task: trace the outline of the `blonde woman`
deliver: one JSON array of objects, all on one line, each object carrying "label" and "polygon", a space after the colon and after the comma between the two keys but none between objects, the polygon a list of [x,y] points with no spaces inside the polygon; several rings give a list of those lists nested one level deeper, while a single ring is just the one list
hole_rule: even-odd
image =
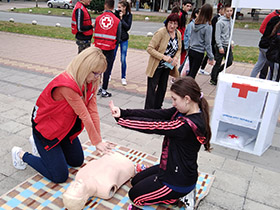
[{"label": "blonde woman", "polygon": [[97,150],[102,153],[108,153],[110,150],[110,145],[106,143],[102,142],[100,131],[100,122],[96,100],[96,93],[99,84],[100,76],[106,69],[107,65],[106,59],[101,50],[94,47],[89,47],[74,58],[65,71],[60,74],[53,79],[42,92],[37,100],[32,113],[32,124],[33,138],[31,138],[32,150],[32,154],[28,152],[24,152],[20,147],[13,147],[12,152],[13,166],[18,169],[25,169],[27,164],[52,181],[56,183],[60,183],[65,182],[68,178],[68,165],[75,167],[81,166],[84,160],[84,156],[78,136],[85,127],[92,144],[95,145]]}]

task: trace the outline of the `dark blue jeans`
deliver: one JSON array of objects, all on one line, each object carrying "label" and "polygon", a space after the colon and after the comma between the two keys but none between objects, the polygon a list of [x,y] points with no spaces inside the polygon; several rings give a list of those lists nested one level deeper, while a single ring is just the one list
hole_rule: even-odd
[{"label": "dark blue jeans", "polygon": [[[127,67],[126,60],[128,45],[128,40],[124,41],[121,41],[120,44],[120,48],[121,56],[120,54],[121,62],[121,78],[126,78],[126,71]],[[118,45],[117,45],[114,52],[116,57],[116,54],[118,49]]]},{"label": "dark blue jeans", "polygon": [[68,165],[74,167],[78,167],[82,165],[84,161],[84,156],[81,144],[78,137],[74,139],[71,144],[69,139],[65,138],[56,146],[49,151],[45,150],[41,142],[37,136],[33,133],[34,140],[38,150],[40,157],[33,156],[31,153],[26,152],[23,157],[23,161],[25,162],[44,176],[53,182],[58,183],[63,183],[68,179],[69,173],[68,169]]}]

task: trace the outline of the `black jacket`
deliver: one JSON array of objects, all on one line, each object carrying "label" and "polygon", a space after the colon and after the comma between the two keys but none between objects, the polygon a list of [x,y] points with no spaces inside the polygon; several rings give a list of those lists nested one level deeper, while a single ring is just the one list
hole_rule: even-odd
[{"label": "black jacket", "polygon": [[[121,31],[121,41],[125,41],[129,39],[129,36],[128,31],[130,30],[132,23],[132,14],[128,12],[129,13],[124,14],[122,19],[121,22],[122,26]],[[119,12],[117,9],[114,14],[120,19]]]},{"label": "black jacket", "polygon": [[280,63],[280,30],[278,30],[274,35],[269,37],[269,45],[268,50],[266,54],[267,60],[268,60],[275,63]]},{"label": "black jacket", "polygon": [[[178,112],[175,107],[168,109],[147,109],[143,110],[133,109],[121,110],[121,117],[117,120],[119,125],[131,129],[146,133],[165,135],[162,147],[162,153],[160,163],[159,179],[162,181],[175,186],[190,186],[196,183],[198,175],[198,170],[197,159],[201,144],[197,139],[192,129],[185,119],[183,115]],[[185,116],[195,123],[201,133],[205,133],[205,125],[203,117],[201,113],[198,113]]]},{"label": "black jacket", "polygon": [[280,17],[278,16],[276,16],[272,18],[271,19],[268,23],[266,27],[265,31],[259,43],[259,47],[261,48],[266,49],[269,47],[269,36],[270,36],[275,25],[280,21]]}]

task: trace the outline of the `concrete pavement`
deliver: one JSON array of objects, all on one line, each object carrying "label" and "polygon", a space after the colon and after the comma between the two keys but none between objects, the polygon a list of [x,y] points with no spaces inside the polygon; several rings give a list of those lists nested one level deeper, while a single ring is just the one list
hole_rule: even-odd
[{"label": "concrete pavement", "polygon": [[[15,170],[12,165],[10,149],[15,145],[21,146],[26,150],[31,150],[28,140],[31,133],[30,120],[31,111],[38,96],[49,81],[57,74],[64,70],[73,57],[77,54],[77,47],[74,41],[69,41],[8,33],[0,32],[0,137],[0,165],[0,195],[6,192],[37,172],[29,167],[23,171]],[[279,164],[280,156],[280,129],[279,124],[275,131],[272,146],[260,157],[235,150],[229,149],[215,145],[211,154],[202,150],[199,154],[199,171],[215,174],[216,178],[209,194],[200,204],[199,209],[206,210],[212,209],[217,210],[273,210],[280,209],[279,194],[280,185],[278,180],[280,176],[280,168]],[[129,49],[127,60],[128,69],[127,74],[128,86],[122,86],[120,80],[120,71],[119,52],[114,65],[111,82],[108,89],[113,93],[113,97],[108,99],[98,98],[98,105],[101,121],[102,138],[106,139],[128,147],[134,148],[159,157],[161,149],[162,136],[142,134],[124,129],[116,125],[109,112],[108,105],[109,100],[113,99],[115,104],[123,108],[143,108],[146,88],[146,81],[145,70],[148,59],[147,51]],[[210,77],[198,75],[197,79],[211,107],[213,107],[216,89],[208,83]],[[227,71],[234,74],[249,75],[253,65],[235,62]],[[171,107],[170,93],[167,92],[164,107]],[[87,134],[83,132],[80,140],[84,142],[88,140]]]}]

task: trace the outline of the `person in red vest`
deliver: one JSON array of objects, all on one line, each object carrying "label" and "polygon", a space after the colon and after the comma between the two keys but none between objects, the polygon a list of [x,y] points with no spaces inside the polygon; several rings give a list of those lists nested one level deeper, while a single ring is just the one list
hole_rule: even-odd
[{"label": "person in red vest", "polygon": [[25,169],[27,164],[29,165],[45,177],[56,183],[62,183],[66,181],[69,175],[68,166],[77,167],[81,166],[84,161],[84,156],[82,147],[78,136],[85,127],[91,142],[100,153],[110,153],[112,147],[108,143],[102,142],[100,128],[100,121],[97,108],[96,95],[98,88],[100,76],[105,70],[107,65],[106,59],[101,50],[95,47],[89,47],[75,57],[68,66],[66,70],[53,79],[42,92],[37,100],[32,113],[32,130],[33,136],[29,139],[32,146],[32,154],[28,152],[24,152],[21,147],[12,147],[12,158],[14,167],[21,170]]},{"label": "person in red vest", "polygon": [[72,32],[75,36],[76,40],[76,44],[78,45],[78,53],[85,49],[91,45],[91,41],[93,34],[93,29],[94,25],[92,22],[91,17],[86,7],[90,4],[91,0],[81,0],[76,3],[76,4],[72,14],[72,21],[71,26]]},{"label": "person in red vest", "polygon": [[104,9],[105,9],[104,13],[100,15],[96,18],[94,30],[95,30],[94,39],[94,45],[102,50],[104,55],[106,56],[107,62],[107,68],[103,75],[102,88],[99,89],[98,94],[99,95],[101,94],[102,97],[110,97],[113,95],[107,91],[108,85],[115,57],[114,50],[116,46],[120,41],[121,35],[121,24],[120,19],[115,16],[113,12],[114,6],[114,0],[105,0]]}]

